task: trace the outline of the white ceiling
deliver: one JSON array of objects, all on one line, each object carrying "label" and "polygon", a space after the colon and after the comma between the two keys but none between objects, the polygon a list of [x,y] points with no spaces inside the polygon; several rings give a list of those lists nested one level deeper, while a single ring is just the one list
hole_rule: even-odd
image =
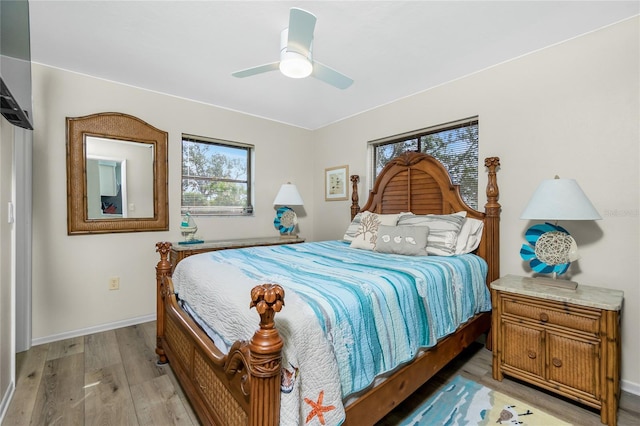
[{"label": "white ceiling", "polygon": [[[30,0],[31,38],[31,55],[34,62],[226,108],[309,129],[315,129],[486,68],[639,14],[640,1],[220,1],[72,1]],[[295,6],[317,15],[313,58],[355,79],[355,83],[346,90],[340,90],[312,78],[297,80],[286,78],[277,71],[242,79],[230,76],[233,71],[279,60],[280,31],[288,25],[289,8]]]}]

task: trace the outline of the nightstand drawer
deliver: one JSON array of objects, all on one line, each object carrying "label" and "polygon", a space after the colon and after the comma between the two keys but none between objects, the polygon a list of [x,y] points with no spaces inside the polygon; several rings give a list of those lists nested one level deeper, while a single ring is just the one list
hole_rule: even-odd
[{"label": "nightstand drawer", "polygon": [[522,318],[527,318],[539,323],[560,326],[597,335],[599,331],[600,315],[600,311],[587,308],[579,307],[568,305],[560,305],[557,303],[547,303],[541,300],[534,300],[518,295],[507,295],[502,299],[503,303],[502,310],[504,314],[510,314]]}]

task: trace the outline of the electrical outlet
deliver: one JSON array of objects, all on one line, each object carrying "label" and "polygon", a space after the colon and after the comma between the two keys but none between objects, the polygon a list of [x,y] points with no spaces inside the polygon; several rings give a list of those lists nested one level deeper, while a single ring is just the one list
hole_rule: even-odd
[{"label": "electrical outlet", "polygon": [[109,290],[119,290],[119,277],[111,277],[109,280]]}]

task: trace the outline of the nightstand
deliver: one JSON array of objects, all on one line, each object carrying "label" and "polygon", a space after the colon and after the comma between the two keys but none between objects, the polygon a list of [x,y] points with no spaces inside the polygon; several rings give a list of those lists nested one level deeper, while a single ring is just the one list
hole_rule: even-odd
[{"label": "nightstand", "polygon": [[493,378],[501,381],[506,374],[597,409],[601,411],[601,422],[612,426],[616,426],[620,381],[620,313],[624,296],[622,291],[579,285],[575,291],[542,285],[534,278],[508,275],[491,283],[492,305],[493,365]]},{"label": "nightstand", "polygon": [[305,242],[304,238],[295,237],[287,238],[276,237],[266,237],[252,238],[217,240],[206,241],[198,244],[186,244],[172,243],[169,260],[172,266],[171,274],[178,262],[187,257],[196,254],[213,251],[228,249],[232,249],[261,246],[267,246],[287,244],[295,244]]}]

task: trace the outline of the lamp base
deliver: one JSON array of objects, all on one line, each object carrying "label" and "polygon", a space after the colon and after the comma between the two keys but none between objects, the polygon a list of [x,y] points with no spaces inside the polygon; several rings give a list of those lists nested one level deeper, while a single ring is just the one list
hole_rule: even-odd
[{"label": "lamp base", "polygon": [[533,277],[536,284],[544,285],[554,287],[566,289],[571,290],[576,290],[578,283],[573,281],[552,278],[538,277]]}]

